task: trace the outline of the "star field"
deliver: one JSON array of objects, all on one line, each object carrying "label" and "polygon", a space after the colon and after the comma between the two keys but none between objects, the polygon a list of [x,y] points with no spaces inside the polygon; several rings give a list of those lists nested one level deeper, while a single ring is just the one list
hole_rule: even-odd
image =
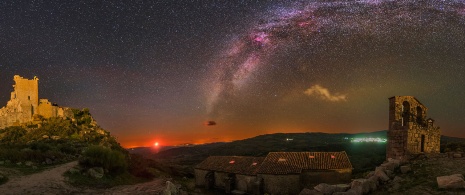
[{"label": "star field", "polygon": [[[413,95],[429,108],[429,116],[435,119],[445,135],[463,136],[461,132],[465,127],[464,118],[465,76],[465,1],[384,1],[380,0],[346,1],[149,1],[26,1],[0,2],[0,106],[6,105],[15,73],[28,78],[39,76],[39,96],[64,106],[88,108],[101,126],[112,133],[126,147],[150,145],[157,140],[161,145],[235,140],[266,133],[319,131],[324,132],[361,132],[387,129],[388,98],[395,95]],[[216,125],[206,126],[204,121],[215,121]]]}]

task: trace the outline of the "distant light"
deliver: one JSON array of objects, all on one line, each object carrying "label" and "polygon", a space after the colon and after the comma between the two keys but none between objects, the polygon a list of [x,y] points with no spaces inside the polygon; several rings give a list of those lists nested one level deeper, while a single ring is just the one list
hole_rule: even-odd
[{"label": "distant light", "polygon": [[385,138],[355,138],[351,139],[351,142],[357,143],[362,142],[374,142],[383,143],[387,142],[387,139]]}]

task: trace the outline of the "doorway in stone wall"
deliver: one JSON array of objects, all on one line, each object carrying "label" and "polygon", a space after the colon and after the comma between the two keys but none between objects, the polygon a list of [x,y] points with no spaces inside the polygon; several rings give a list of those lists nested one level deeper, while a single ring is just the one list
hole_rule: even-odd
[{"label": "doorway in stone wall", "polygon": [[424,152],[425,139],[425,135],[421,135],[421,152]]}]

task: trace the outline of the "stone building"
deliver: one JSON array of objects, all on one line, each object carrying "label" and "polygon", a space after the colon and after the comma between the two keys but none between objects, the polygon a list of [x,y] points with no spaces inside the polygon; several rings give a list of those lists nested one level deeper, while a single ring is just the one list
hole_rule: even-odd
[{"label": "stone building", "polygon": [[400,159],[405,158],[406,155],[424,153],[440,153],[440,140],[441,132],[439,127],[435,126],[433,119],[427,117],[428,108],[421,103],[413,96],[395,96],[390,98],[389,99],[389,118],[388,139],[386,157],[389,158]]},{"label": "stone building", "polygon": [[58,107],[58,106],[53,104],[46,99],[39,99],[38,82],[39,78],[35,77],[32,79],[27,79],[22,77],[16,74],[13,79],[15,83],[13,86],[14,90],[11,93],[10,99],[4,107],[0,108],[0,128],[3,128],[11,126],[17,126],[25,124],[33,124],[35,120],[39,120],[40,116],[44,118],[57,117],[64,117],[71,114],[69,108]]},{"label": "stone building", "polygon": [[196,185],[208,188],[218,188],[223,189],[228,193],[267,194],[297,194],[304,188],[311,188],[320,183],[336,184],[350,182],[352,170],[353,169],[349,159],[345,152],[270,152],[265,158],[237,156],[211,156],[195,167]]}]

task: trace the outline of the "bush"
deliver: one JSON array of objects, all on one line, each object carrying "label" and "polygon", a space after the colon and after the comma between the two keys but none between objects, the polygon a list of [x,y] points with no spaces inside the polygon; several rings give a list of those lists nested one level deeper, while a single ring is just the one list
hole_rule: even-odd
[{"label": "bush", "polygon": [[92,145],[87,148],[84,152],[83,155],[79,161],[79,164],[83,166],[88,168],[97,167],[101,167],[109,171],[113,175],[117,175],[126,172],[128,166],[127,157],[123,153],[100,146]]}]

